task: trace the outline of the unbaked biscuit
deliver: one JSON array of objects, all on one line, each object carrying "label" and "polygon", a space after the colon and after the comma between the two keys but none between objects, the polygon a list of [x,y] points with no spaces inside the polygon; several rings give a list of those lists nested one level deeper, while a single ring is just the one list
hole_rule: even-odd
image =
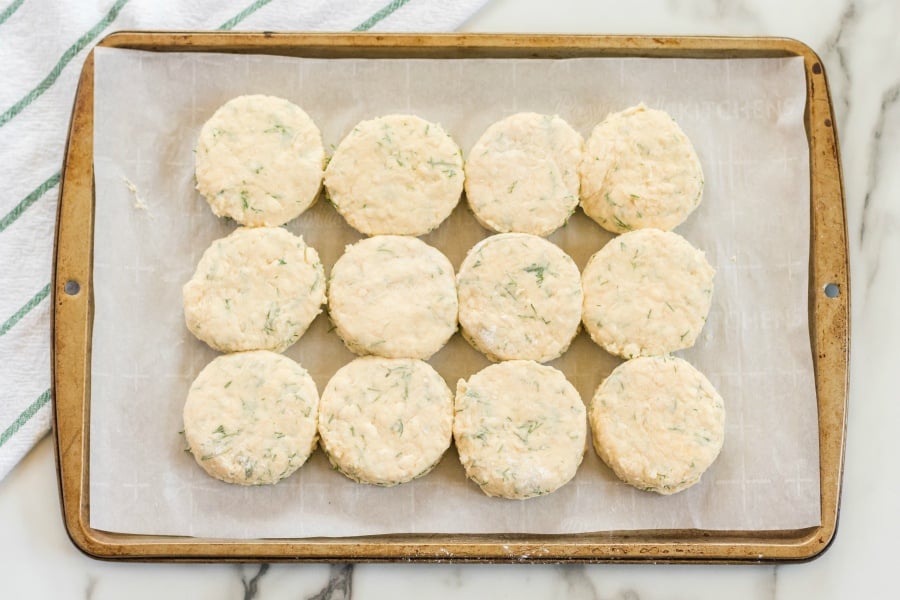
[{"label": "unbaked biscuit", "polygon": [[456,330],[458,306],[454,271],[451,263],[440,251],[414,237],[402,236],[375,236],[349,246],[332,268],[328,292],[329,313],[338,334],[352,351],[362,355],[427,359],[444,346]]},{"label": "unbaked biscuit", "polygon": [[564,224],[578,205],[579,183],[578,169],[582,158],[584,142],[581,136],[559,116],[533,113],[517,113],[491,125],[474,145],[467,158],[465,187],[467,200],[477,220],[488,229],[499,232],[520,232],[543,236],[548,235]]},{"label": "unbaked biscuit", "polygon": [[725,408],[722,399],[705,376],[684,360],[669,356],[637,358],[626,362],[616,368],[598,388],[588,410],[595,451],[620,479],[633,486],[665,495],[672,494],[695,484],[718,456],[724,441]]},{"label": "unbaked biscuit", "polygon": [[409,115],[390,115],[360,122],[339,144],[325,171],[324,182],[331,201],[337,210],[353,228],[367,235],[389,234],[418,236],[433,230],[449,216],[461,197],[464,175],[460,148],[440,125]]},{"label": "unbaked biscuit", "polygon": [[183,302],[186,325],[193,334],[216,350],[227,352],[262,349],[281,352],[297,341],[320,312],[325,299],[325,281],[323,267],[315,250],[283,228],[238,228],[228,236],[214,241],[204,253],[191,280],[183,286]]},{"label": "unbaked biscuit", "polygon": [[574,477],[585,451],[586,430],[585,407],[578,393],[561,371],[532,361],[515,360],[492,365],[465,380],[458,381],[455,403],[454,436],[460,459],[468,475],[487,495],[515,499],[523,499],[552,493]]},{"label": "unbaked biscuit", "polygon": [[470,249],[458,272],[459,320],[463,335],[472,345],[492,360],[528,359],[543,362],[556,358],[568,348],[580,325],[582,300],[580,274],[573,260],[557,246],[538,236],[517,233],[491,235]]},{"label": "unbaked biscuit", "polygon": [[310,117],[299,107],[284,99],[262,95],[249,95],[234,98],[218,109],[202,128],[196,148],[196,173],[197,188],[206,199],[215,215],[228,217],[246,226],[279,226],[298,216],[314,203],[321,187],[324,164],[324,148],[319,130]]},{"label": "unbaked biscuit", "polygon": [[650,109],[641,104],[611,115],[595,127],[587,142],[581,169],[581,204],[586,214],[607,230],[616,233],[651,227],[668,231],[682,223],[701,201],[704,180],[701,165],[692,144],[671,116],[662,111]]},{"label": "unbaked biscuit", "polygon": [[319,398],[314,381],[300,365],[284,356],[266,351],[252,351],[219,356],[202,370],[192,384],[183,410],[184,434],[190,450],[199,465],[211,476],[226,482],[247,485],[272,484],[287,477],[306,462],[316,445],[316,423]]},{"label": "unbaked biscuit", "polygon": [[323,449],[336,469],[357,482],[386,486],[400,484],[425,475],[435,467],[451,443],[453,411],[451,391],[441,377],[428,363],[414,359],[395,359],[369,356],[356,359],[338,370],[328,383],[322,395],[318,426]]},{"label": "unbaked biscuit", "polygon": [[703,253],[677,234],[653,229],[644,229],[617,236],[591,257],[582,274],[582,284],[584,291],[583,322],[592,339],[610,353],[626,358],[664,354],[693,346],[706,321],[710,309],[713,290],[714,269],[708,263]]}]

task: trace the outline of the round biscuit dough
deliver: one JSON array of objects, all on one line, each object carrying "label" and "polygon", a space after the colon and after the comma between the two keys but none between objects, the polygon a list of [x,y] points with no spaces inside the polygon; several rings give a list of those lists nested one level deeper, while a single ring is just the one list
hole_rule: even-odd
[{"label": "round biscuit dough", "polygon": [[582,158],[584,143],[582,138],[571,126],[558,116],[533,113],[517,113],[491,125],[482,135],[470,152],[466,164],[465,188],[467,200],[477,220],[485,227],[497,232],[520,232],[543,236],[548,235],[564,224],[577,207],[580,184],[578,170]]},{"label": "round biscuit dough", "polygon": [[425,475],[438,464],[451,442],[453,413],[451,391],[441,377],[429,364],[417,359],[399,359],[368,356],[356,359],[338,370],[328,383],[322,395],[318,425],[322,446],[333,466],[354,481],[383,486],[400,484]]},{"label": "round biscuit dough", "polygon": [[581,169],[581,204],[586,214],[607,230],[617,233],[645,228],[670,230],[682,223],[701,201],[704,179],[699,159],[690,141],[670,115],[662,111],[650,109],[642,104],[611,115],[595,127],[587,142]]},{"label": "round biscuit dough", "polygon": [[319,399],[315,383],[305,369],[287,357],[267,351],[252,351],[219,356],[206,366],[192,383],[183,412],[185,438],[196,461],[210,476],[226,482],[247,485],[273,484],[287,477],[304,464],[315,448],[317,437],[316,424]]},{"label": "round biscuit dough", "polygon": [[313,121],[302,109],[285,99],[262,95],[248,95],[234,98],[219,108],[203,126],[197,143],[195,161],[196,186],[217,216],[230,218],[245,226],[278,226],[292,220],[314,204],[321,187],[325,157],[321,134]]},{"label": "round biscuit dough", "polygon": [[227,352],[263,349],[281,352],[297,341],[320,312],[325,299],[325,282],[324,271],[316,251],[304,243],[303,239],[280,227],[268,228],[239,228],[226,237],[215,240],[204,253],[191,280],[182,287],[185,319],[188,328],[195,336],[216,350]]},{"label": "round biscuit dough", "polygon": [[351,351],[363,355],[427,359],[444,346],[457,328],[458,305],[453,265],[440,251],[416,238],[405,236],[375,236],[348,247],[332,268],[328,292],[329,313],[339,335]]},{"label": "round biscuit dough", "polygon": [[616,368],[598,388],[589,407],[589,418],[596,452],[621,480],[640,489],[666,495],[675,493],[695,484],[718,456],[724,441],[725,410],[723,401],[706,377],[686,361],[671,356],[637,358],[627,361]]},{"label": "round biscuit dough", "polygon": [[455,401],[454,436],[460,459],[468,476],[488,495],[512,499],[524,499],[554,492],[573,478],[583,458],[586,445],[586,409],[578,393],[560,370],[531,361],[515,360],[491,365],[468,379],[458,381]]},{"label": "round biscuit dough", "polygon": [[458,272],[459,320],[463,336],[476,348],[493,361],[523,359],[545,362],[559,356],[566,351],[579,328],[581,319],[582,293],[579,271],[573,260],[559,247],[540,237],[521,233],[504,233],[486,238],[470,249]]},{"label": "round biscuit dough", "polygon": [[331,201],[339,212],[353,228],[367,235],[393,234],[418,236],[433,230],[448,217],[460,199],[464,177],[462,156],[459,147],[440,125],[409,115],[390,115],[359,123],[339,144],[325,171],[324,182]]},{"label": "round biscuit dough", "polygon": [[703,253],[677,234],[653,229],[643,229],[615,237],[591,257],[582,274],[582,286],[584,291],[583,322],[592,339],[609,352],[624,358],[658,355],[693,346],[706,321],[710,309],[713,290],[714,269],[708,263]]}]

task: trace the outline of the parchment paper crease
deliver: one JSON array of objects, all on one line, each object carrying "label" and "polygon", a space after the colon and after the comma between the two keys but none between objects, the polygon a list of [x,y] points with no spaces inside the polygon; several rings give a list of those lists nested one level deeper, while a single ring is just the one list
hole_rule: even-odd
[{"label": "parchment paper crease", "polygon": [[[95,159],[96,205],[94,265],[95,310],[91,380],[90,525],[107,531],[237,538],[357,535],[391,532],[524,532],[557,533],[646,528],[771,529],[797,528],[819,524],[817,416],[807,317],[809,225],[808,149],[803,124],[805,85],[802,59],[705,60],[653,59],[487,60],[322,60],[249,55],[169,54],[99,48],[95,52]],[[717,271],[712,313],[695,349],[678,353],[702,370],[720,391],[727,408],[726,441],[720,457],[697,486],[669,498],[642,492],[620,483],[589,447],[576,479],[553,495],[526,501],[491,500],[466,478],[452,449],[433,473],[412,483],[388,489],[359,485],[331,470],[320,450],[301,470],[277,486],[244,488],[209,478],[183,449],[181,413],[189,382],[216,354],[191,336],[183,324],[181,290],[208,244],[235,227],[215,217],[193,187],[193,149],[201,124],[226,100],[244,93],[266,93],[288,98],[303,107],[320,126],[326,145],[335,145],[359,120],[389,113],[412,113],[443,124],[466,152],[489,124],[518,110],[560,114],[585,136],[608,113],[641,102],[670,112],[695,144],[705,171],[706,188],[702,205],[677,231],[705,252]],[[321,391],[335,370],[353,358],[330,329],[324,313],[287,355],[309,368]],[[318,249],[328,271],[346,244],[360,239],[324,201],[287,226]],[[551,363],[564,371],[586,401],[617,362],[581,333],[565,356]],[[457,268],[468,247],[486,235],[461,203],[448,222],[423,239],[444,251]],[[572,255],[579,267],[612,237],[579,212],[552,239]],[[431,362],[452,386],[489,363],[457,335]]]}]

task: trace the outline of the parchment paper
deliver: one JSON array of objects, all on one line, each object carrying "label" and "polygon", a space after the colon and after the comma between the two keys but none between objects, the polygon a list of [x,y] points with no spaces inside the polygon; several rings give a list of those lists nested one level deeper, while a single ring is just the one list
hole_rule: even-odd
[{"label": "parchment paper", "polygon": [[[238,538],[353,535],[392,532],[514,532],[559,533],[648,528],[779,529],[819,524],[817,417],[807,318],[809,225],[808,149],[803,126],[805,87],[802,59],[716,60],[640,59],[502,60],[317,60],[248,55],[159,54],[100,48],[95,51],[95,165],[96,197],[90,472],[91,526],[108,531]],[[209,478],[184,450],[181,410],[192,378],[217,354],[189,334],[183,322],[181,291],[206,247],[235,227],[215,217],[193,187],[193,148],[202,123],[226,100],[248,92],[283,96],[302,106],[320,126],[326,145],[335,145],[360,120],[394,112],[409,112],[443,124],[466,152],[489,124],[519,110],[560,114],[585,136],[608,113],[640,102],[669,111],[696,145],[707,183],[702,205],[677,231],[705,252],[717,271],[712,311],[695,349],[678,353],[702,370],[719,390],[728,409],[724,451],[696,487],[668,498],[640,491],[619,482],[589,447],[576,479],[552,495],[525,501],[490,499],[467,479],[452,448],[434,473],[414,482],[388,489],[356,484],[331,469],[319,450],[299,472],[275,486],[241,488]],[[354,357],[331,331],[324,313],[287,355],[309,368],[321,391],[334,371]],[[287,226],[318,249],[328,271],[346,245],[360,238],[325,201]],[[565,355],[551,364],[563,370],[588,403],[597,385],[619,363],[581,333]],[[457,268],[468,248],[485,236],[462,202],[446,223],[422,239],[445,252]],[[578,210],[567,226],[549,238],[571,254],[580,267],[612,237]],[[458,335],[430,361],[452,386],[489,363]]]}]

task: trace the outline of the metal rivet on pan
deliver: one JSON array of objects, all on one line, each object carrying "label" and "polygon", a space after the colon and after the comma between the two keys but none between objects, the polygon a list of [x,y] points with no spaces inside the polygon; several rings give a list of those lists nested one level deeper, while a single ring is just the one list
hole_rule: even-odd
[{"label": "metal rivet on pan", "polygon": [[840,288],[838,284],[832,283],[828,283],[824,288],[825,295],[829,298],[837,298],[840,294]]},{"label": "metal rivet on pan", "polygon": [[64,292],[68,295],[72,296],[77,295],[80,291],[80,286],[78,282],[70,280],[65,283],[64,288]]}]

